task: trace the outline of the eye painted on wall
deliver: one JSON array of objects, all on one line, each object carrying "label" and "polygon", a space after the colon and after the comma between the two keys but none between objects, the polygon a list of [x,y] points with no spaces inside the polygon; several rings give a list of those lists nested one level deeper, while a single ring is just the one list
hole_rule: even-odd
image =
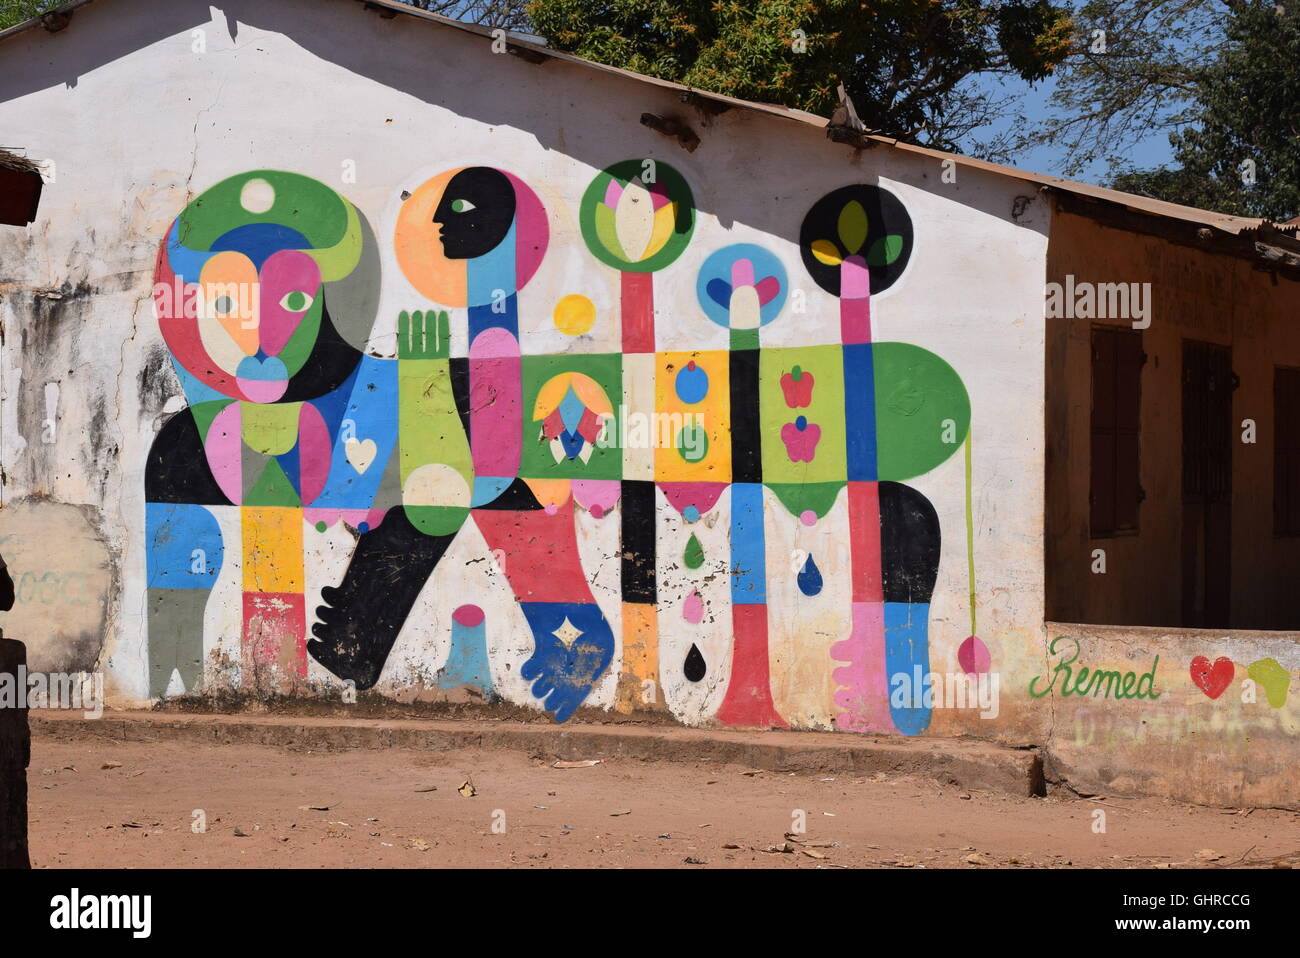
[{"label": "eye painted on wall", "polygon": [[228,295],[221,295],[214,300],[213,307],[216,313],[221,314],[228,314],[234,310],[235,306],[234,299]]},{"label": "eye painted on wall", "polygon": [[453,211],[459,213],[469,212],[477,208],[474,203],[462,198],[458,198],[453,200],[450,205]]},{"label": "eye painted on wall", "polygon": [[297,313],[304,312],[313,304],[314,298],[306,292],[300,291],[291,291],[282,298],[279,305],[284,309],[288,311]]}]

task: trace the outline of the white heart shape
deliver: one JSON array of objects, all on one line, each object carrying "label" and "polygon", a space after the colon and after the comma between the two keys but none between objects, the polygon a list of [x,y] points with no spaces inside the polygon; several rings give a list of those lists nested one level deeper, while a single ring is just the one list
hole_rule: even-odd
[{"label": "white heart shape", "polygon": [[374,460],[377,454],[377,445],[373,439],[359,440],[355,438],[349,438],[344,442],[346,459],[360,473],[364,473]]}]

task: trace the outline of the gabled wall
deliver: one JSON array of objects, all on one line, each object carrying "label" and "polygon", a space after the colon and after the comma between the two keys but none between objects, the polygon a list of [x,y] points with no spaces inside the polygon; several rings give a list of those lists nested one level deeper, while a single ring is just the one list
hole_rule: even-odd
[{"label": "gabled wall", "polygon": [[[57,170],[30,236],[0,238],[5,522],[21,508],[38,517],[2,546],[15,575],[42,562],[46,538],[80,536],[86,603],[102,610],[102,646],[80,649],[67,667],[102,667],[120,704],[197,691],[349,696],[344,679],[401,701],[483,697],[567,716],[576,708],[665,711],[682,722],[984,735],[1023,744],[1041,741],[1046,712],[1023,691],[1042,663],[1042,314],[1046,211],[1027,185],[879,148],[854,152],[806,125],[736,109],[710,119],[667,90],[556,61],[534,66],[454,29],[376,16],[353,3],[116,1],[83,8],[61,34],[27,31],[0,44],[0,125]],[[245,367],[210,318],[205,329],[156,289],[203,287],[209,262],[254,262],[271,250],[311,249],[281,262],[314,296],[297,320],[265,271],[254,282],[260,315],[306,330],[323,307],[359,373],[310,396],[300,354],[268,339]],[[446,246],[448,171],[474,168],[490,212],[514,202],[513,237],[467,259]],[[890,672],[910,681],[913,666],[940,676],[999,675],[998,715],[889,702]],[[87,609],[52,590],[49,604],[27,598],[9,622],[28,641],[33,668],[54,666]],[[620,420],[657,413],[703,413],[708,452],[697,462],[676,447],[647,449]],[[649,159],[672,207],[667,234],[618,201]],[[703,141],[693,153],[638,122],[644,112],[687,121]],[[873,254],[870,306],[853,297],[851,273],[827,258]],[[576,425],[584,412],[610,419],[623,444],[609,450]],[[445,308],[449,338],[413,349],[402,310],[432,331]],[[215,236],[270,219],[307,237],[307,245],[265,235]],[[385,542],[368,560],[378,577],[347,585],[356,544]],[[283,384],[262,358],[283,349],[293,391],[265,400]],[[313,632],[324,590],[345,612]],[[978,641],[959,649],[971,633],[971,544]],[[435,565],[409,598],[410,568]],[[851,199],[871,207],[862,233]],[[180,215],[174,248],[158,252]]]}]

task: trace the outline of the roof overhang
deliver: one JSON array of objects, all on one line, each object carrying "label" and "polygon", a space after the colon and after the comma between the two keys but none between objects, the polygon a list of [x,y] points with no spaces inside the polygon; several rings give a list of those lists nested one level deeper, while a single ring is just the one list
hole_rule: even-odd
[{"label": "roof overhang", "polygon": [[[387,19],[407,16],[488,39],[505,39],[507,52],[535,65],[557,60],[672,91],[686,104],[712,116],[737,108],[821,129],[832,140],[858,150],[881,145],[994,175],[1021,180],[1058,198],[1060,207],[1119,228],[1158,235],[1214,252],[1246,258],[1262,269],[1283,271],[1290,275],[1300,266],[1300,243],[1295,222],[1279,225],[1260,219],[1233,216],[1167,202],[924,147],[840,125],[818,115],[774,104],[744,100],[582,59],[514,33],[500,34],[491,27],[462,22],[394,0],[351,0]],[[0,31],[0,39],[40,26],[53,33],[68,27],[76,10],[97,0],[71,0],[48,13]],[[663,119],[644,114],[643,122]],[[687,149],[694,149],[683,137],[677,137]]]}]

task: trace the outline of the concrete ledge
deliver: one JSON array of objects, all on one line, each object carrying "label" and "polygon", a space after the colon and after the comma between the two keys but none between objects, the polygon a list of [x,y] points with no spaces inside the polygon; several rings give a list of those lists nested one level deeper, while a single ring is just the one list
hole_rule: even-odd
[{"label": "concrete ledge", "polygon": [[959,786],[1027,796],[1044,795],[1043,761],[1035,751],[1005,748],[981,742],[949,739],[876,737],[837,733],[719,730],[658,726],[548,724],[507,721],[446,721],[336,718],[245,714],[180,714],[163,712],[106,712],[101,720],[85,720],[80,712],[32,711],[32,728],[39,738],[104,738],[120,741],[188,741],[206,744],[251,744],[320,751],[362,748],[399,748],[436,751],[470,748],[511,748],[548,761],[621,758],[645,761],[716,762],[774,771],[916,774]]}]

